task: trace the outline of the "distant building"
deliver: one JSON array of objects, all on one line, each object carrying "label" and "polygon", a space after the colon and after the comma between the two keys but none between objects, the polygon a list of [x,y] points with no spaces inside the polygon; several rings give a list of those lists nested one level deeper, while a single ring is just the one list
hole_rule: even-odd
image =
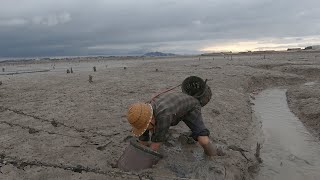
[{"label": "distant building", "polygon": [[299,51],[303,49],[300,48],[288,48],[287,51]]},{"label": "distant building", "polygon": [[312,49],[316,50],[320,50],[320,45],[314,45],[316,46],[312,46]]},{"label": "distant building", "polygon": [[153,56],[151,57],[160,56],[176,56],[176,54],[170,53],[155,52],[150,52],[143,55],[144,56]]},{"label": "distant building", "polygon": [[320,50],[320,45],[312,45],[314,46],[309,46],[305,47],[305,50]]},{"label": "distant building", "polygon": [[270,53],[274,53],[277,51],[273,50],[266,50],[262,51],[253,51],[252,54],[261,54]]},{"label": "distant building", "polygon": [[222,53],[218,52],[215,52],[211,53],[206,53],[200,55],[202,56],[219,56],[224,55]]}]

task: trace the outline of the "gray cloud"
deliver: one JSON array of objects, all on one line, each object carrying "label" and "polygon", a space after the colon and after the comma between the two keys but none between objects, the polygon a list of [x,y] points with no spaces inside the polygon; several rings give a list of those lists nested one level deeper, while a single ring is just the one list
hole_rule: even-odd
[{"label": "gray cloud", "polygon": [[9,19],[4,19],[0,20],[0,27],[6,27],[15,26],[19,26],[27,24],[27,20],[20,18],[13,18]]},{"label": "gray cloud", "polygon": [[32,23],[37,25],[41,25],[54,26],[59,24],[63,24],[68,22],[71,21],[71,17],[69,13],[62,13],[58,14],[55,14],[44,17],[42,16],[37,16],[32,18]]},{"label": "gray cloud", "polygon": [[76,0],[5,0],[0,7],[0,56],[38,56],[112,54],[134,54],[157,50],[176,53],[196,53],[201,49],[211,46],[242,41],[257,41],[263,48],[265,43],[279,44],[279,48],[286,44],[290,47],[298,45],[318,42],[320,33],[320,2],[313,0],[300,1],[296,0],[231,0],[227,1],[221,0],[186,0],[182,1],[174,0],[141,0],[137,1],[125,0],[98,0],[94,1]]}]

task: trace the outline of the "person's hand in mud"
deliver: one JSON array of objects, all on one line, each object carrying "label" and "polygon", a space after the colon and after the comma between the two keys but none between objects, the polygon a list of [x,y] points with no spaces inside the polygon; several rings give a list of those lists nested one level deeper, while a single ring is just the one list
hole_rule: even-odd
[{"label": "person's hand in mud", "polygon": [[225,155],[225,154],[222,149],[223,148],[218,148],[216,145],[211,142],[210,141],[208,136],[198,136],[197,138],[198,142],[202,147],[204,149],[204,153],[208,156],[212,157],[215,156],[221,156]]}]

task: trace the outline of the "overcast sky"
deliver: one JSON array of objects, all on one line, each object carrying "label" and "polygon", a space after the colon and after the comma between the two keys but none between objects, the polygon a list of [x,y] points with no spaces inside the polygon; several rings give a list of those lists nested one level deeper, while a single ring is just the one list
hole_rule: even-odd
[{"label": "overcast sky", "polygon": [[315,44],[320,44],[320,0],[315,0],[0,0],[0,57],[54,56],[79,55],[115,55],[140,54],[151,51],[159,51],[183,54],[230,50],[234,51],[276,49],[284,49],[290,47],[302,47]]}]

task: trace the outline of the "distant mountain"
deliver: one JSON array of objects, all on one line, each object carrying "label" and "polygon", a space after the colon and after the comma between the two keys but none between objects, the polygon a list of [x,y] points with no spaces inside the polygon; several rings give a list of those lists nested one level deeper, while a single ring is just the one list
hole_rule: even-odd
[{"label": "distant mountain", "polygon": [[176,56],[176,54],[170,53],[155,52],[149,52],[143,55],[146,56]]}]

